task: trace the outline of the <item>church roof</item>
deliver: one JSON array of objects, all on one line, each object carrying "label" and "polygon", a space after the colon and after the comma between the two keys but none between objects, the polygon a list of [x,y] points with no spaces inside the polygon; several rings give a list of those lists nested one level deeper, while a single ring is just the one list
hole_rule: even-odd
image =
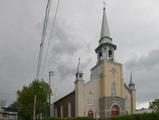
[{"label": "church roof", "polygon": [[101,47],[102,46],[108,45],[109,46],[113,47],[115,50],[117,47],[117,46],[111,43],[102,43],[104,44],[100,44],[95,50],[96,53]]},{"label": "church roof", "polygon": [[100,41],[99,41],[100,43],[103,39],[107,39],[108,42],[111,42],[112,40],[110,33],[107,19],[105,7],[103,9],[103,16],[102,23],[101,34]]},{"label": "church roof", "polygon": [[54,103],[56,103],[68,97],[73,94],[75,94],[75,90],[72,91],[64,95],[63,97],[59,98],[57,100],[56,99]]},{"label": "church roof", "polygon": [[131,92],[131,91],[127,85],[128,84],[124,83],[124,87],[129,91],[130,94]]}]

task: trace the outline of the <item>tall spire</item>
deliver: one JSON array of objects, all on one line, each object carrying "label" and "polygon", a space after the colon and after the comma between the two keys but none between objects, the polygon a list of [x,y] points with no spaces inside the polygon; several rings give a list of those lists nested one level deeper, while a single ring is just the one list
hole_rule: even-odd
[{"label": "tall spire", "polygon": [[130,72],[130,84],[132,84],[132,72]]},{"label": "tall spire", "polygon": [[79,73],[80,65],[80,57],[78,60],[77,72],[78,73]]},{"label": "tall spire", "polygon": [[99,41],[99,45],[95,50],[95,51],[97,54],[97,63],[98,63],[104,60],[114,61],[114,53],[117,47],[116,45],[112,43],[112,39],[110,34],[106,15],[105,3],[104,2],[103,15],[102,23],[101,32],[101,36]]},{"label": "tall spire", "polygon": [[76,80],[83,80],[83,74],[84,73],[80,72],[80,57],[78,60],[77,72],[76,75]]},{"label": "tall spire", "polygon": [[129,86],[130,90],[135,90],[135,83],[133,83],[132,78],[132,71],[130,74],[130,81]]},{"label": "tall spire", "polygon": [[105,42],[111,43],[112,39],[110,33],[107,19],[106,13],[105,2],[104,3],[103,14],[102,23],[101,34],[100,41],[98,42],[103,43],[107,43]]}]

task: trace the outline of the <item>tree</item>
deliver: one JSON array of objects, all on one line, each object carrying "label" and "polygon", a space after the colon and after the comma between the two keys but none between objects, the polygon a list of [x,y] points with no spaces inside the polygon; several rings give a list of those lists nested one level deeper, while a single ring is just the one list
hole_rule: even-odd
[{"label": "tree", "polygon": [[18,102],[16,101],[14,102],[10,105],[9,106],[8,108],[7,106],[7,111],[17,112],[18,110]]},{"label": "tree", "polygon": [[157,112],[159,112],[159,99],[155,99],[155,100],[151,102],[149,108],[153,109]]},{"label": "tree", "polygon": [[23,86],[22,90],[18,90],[17,93],[17,99],[16,103],[18,111],[18,113],[19,117],[23,120],[29,120],[33,118],[33,112],[34,100],[35,94],[37,99],[36,104],[36,112],[37,118],[40,114],[45,115],[48,113],[49,108],[48,104],[48,100],[49,92],[51,91],[48,84],[46,82],[42,81],[40,81],[34,80],[32,83],[27,86]]}]

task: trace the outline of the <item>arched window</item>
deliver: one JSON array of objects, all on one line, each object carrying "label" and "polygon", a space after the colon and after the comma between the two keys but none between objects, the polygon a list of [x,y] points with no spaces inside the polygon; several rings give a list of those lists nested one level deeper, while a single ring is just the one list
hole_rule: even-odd
[{"label": "arched window", "polygon": [[113,60],[113,55],[112,50],[110,50],[108,51],[109,59],[109,60]]},{"label": "arched window", "polygon": [[117,90],[115,82],[113,82],[112,85],[112,96],[116,96],[116,88]]},{"label": "arched window", "polygon": [[99,60],[101,61],[103,58],[102,52],[100,52],[99,55]]},{"label": "arched window", "polygon": [[88,106],[93,106],[93,95],[91,91],[90,91],[88,95]]},{"label": "arched window", "polygon": [[127,111],[128,109],[128,97],[126,95],[125,100],[125,107]]},{"label": "arched window", "polygon": [[100,51],[99,56],[102,57],[102,52],[101,53]]}]

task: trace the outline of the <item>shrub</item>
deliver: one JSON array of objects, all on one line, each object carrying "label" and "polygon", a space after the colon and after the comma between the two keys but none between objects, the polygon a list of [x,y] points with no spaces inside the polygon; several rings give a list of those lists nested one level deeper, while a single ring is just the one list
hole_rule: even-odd
[{"label": "shrub", "polygon": [[[159,120],[159,113],[146,113],[142,114],[138,114],[128,115],[115,117],[107,119],[101,118],[97,119],[100,120]],[[47,118],[43,120],[97,120],[93,118],[83,117],[78,117],[76,118]]]}]

